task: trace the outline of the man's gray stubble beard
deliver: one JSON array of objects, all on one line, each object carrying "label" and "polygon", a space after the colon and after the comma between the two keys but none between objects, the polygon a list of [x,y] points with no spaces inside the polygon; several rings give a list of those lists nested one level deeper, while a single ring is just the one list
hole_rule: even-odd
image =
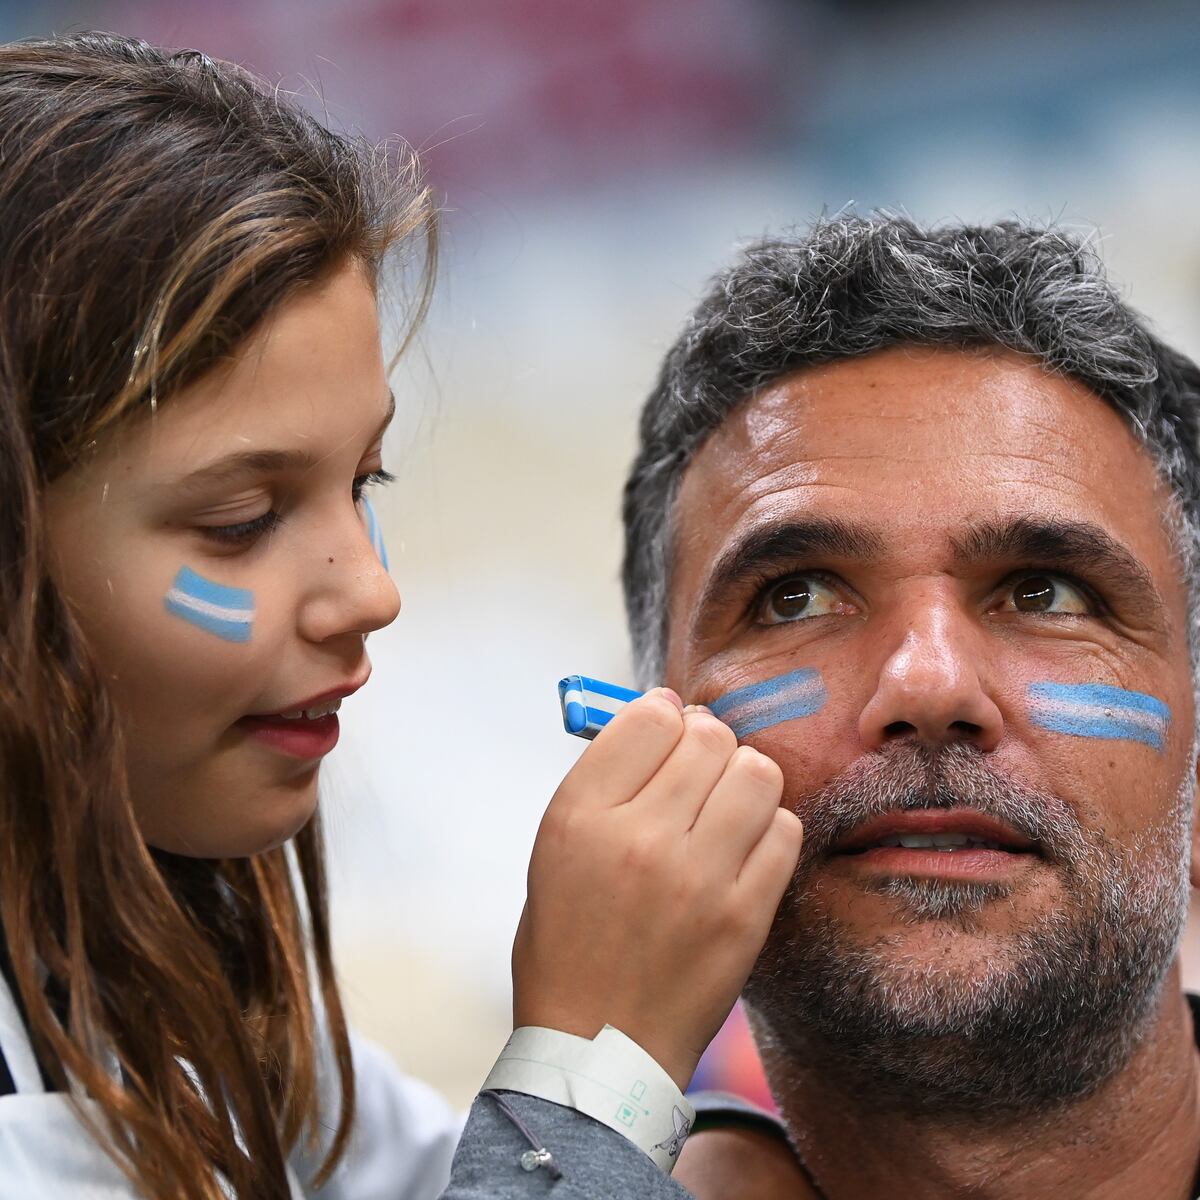
[{"label": "man's gray stubble beard", "polygon": [[[847,772],[797,806],[806,828],[800,865],[744,994],[755,1033],[772,1067],[774,1086],[787,1090],[789,1066],[828,1073],[871,1107],[935,1113],[940,1120],[990,1120],[1039,1114],[1089,1094],[1129,1061],[1146,1027],[1186,919],[1193,776],[1185,776],[1168,819],[1132,851],[1085,830],[1060,798],[1016,784],[995,773],[973,747],[897,743]],[[811,872],[831,846],[864,821],[893,810],[960,807],[984,812],[1038,841],[1062,879],[1065,903],[962,974],[890,955],[888,937],[860,945],[819,905],[820,883]],[[948,938],[980,929],[981,913],[1012,893],[1012,885],[894,877],[877,881],[871,890],[893,897],[904,922],[940,922]]]}]

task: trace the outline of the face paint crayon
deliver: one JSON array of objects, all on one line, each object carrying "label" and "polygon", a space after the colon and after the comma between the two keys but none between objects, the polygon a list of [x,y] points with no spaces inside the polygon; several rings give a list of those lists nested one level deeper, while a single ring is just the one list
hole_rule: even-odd
[{"label": "face paint crayon", "polygon": [[565,732],[590,740],[593,739],[626,704],[639,697],[642,693],[586,676],[572,675],[561,679],[558,686]]},{"label": "face paint crayon", "polygon": [[[784,722],[811,715],[824,705],[827,695],[819,672],[806,668],[787,673],[725,694],[708,705],[713,714],[730,726],[739,738]],[[638,698],[642,693],[587,676],[571,675],[560,680],[558,687],[564,727],[567,732],[591,740],[628,703]]]},{"label": "face paint crayon", "polygon": [[1039,727],[1073,736],[1103,739],[1137,741],[1162,752],[1170,719],[1170,708],[1157,698],[1141,693],[1099,684],[1068,684],[1041,682],[1031,684],[1028,690],[1031,720]]},{"label": "face paint crayon", "polygon": [[254,600],[252,591],[222,585],[208,580],[184,565],[180,570],[164,599],[164,604],[168,612],[224,640],[242,643],[250,641],[254,614]]},{"label": "face paint crayon", "polygon": [[803,668],[726,693],[708,705],[713,714],[730,726],[739,739],[784,722],[813,715],[826,703],[827,694],[819,672],[810,668]]}]

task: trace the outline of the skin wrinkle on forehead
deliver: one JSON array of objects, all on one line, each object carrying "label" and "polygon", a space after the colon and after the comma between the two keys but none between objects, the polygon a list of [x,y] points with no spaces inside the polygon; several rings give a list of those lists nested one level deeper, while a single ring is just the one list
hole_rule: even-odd
[{"label": "skin wrinkle on forehead", "polygon": [[[872,415],[923,429],[946,426],[946,408],[934,416],[880,411],[883,405],[867,401],[850,421],[829,421],[815,432],[828,443],[831,423],[838,434],[836,444],[810,458],[800,454],[781,464],[773,448],[808,444],[811,418],[806,409],[806,397],[812,396],[820,410],[820,387],[813,383],[823,368],[810,368],[769,387],[728,419],[697,452],[683,478],[673,512],[669,589],[676,590],[679,558],[686,544],[699,549],[713,529],[740,519],[748,521],[757,510],[795,506],[797,499],[820,495],[810,489],[837,489],[866,500],[885,497],[858,478],[849,484],[828,477],[831,469],[855,463],[873,465],[885,460],[898,470],[910,470],[912,461],[944,462],[947,451],[943,446],[908,457],[912,444],[924,445],[924,438],[901,439],[895,452],[874,453],[871,444],[862,445],[863,453],[843,453],[838,449],[848,433]],[[936,366],[956,357],[991,361],[1004,372],[1000,381],[981,385],[957,407],[966,419],[979,412],[978,391],[997,393],[1006,408],[1017,397],[1025,400],[1016,416],[1005,415],[999,425],[1020,435],[1019,442],[1002,450],[975,450],[957,443],[953,448],[957,469],[974,458],[980,463],[981,481],[991,489],[1035,485],[1041,495],[1056,494],[1073,508],[1097,475],[1116,464],[1110,449],[1088,458],[1092,471],[1070,469],[1081,460],[1067,431],[1045,414],[1045,404],[1037,390],[1049,381],[1096,404],[1097,426],[1118,428],[1144,453],[1143,446],[1119,415],[1081,385],[1036,371],[1033,382],[1019,378],[1003,355],[975,356],[944,352],[911,356]],[[706,489],[697,476],[705,476],[703,465],[715,452],[722,463],[727,486]],[[1011,468],[999,478],[984,468],[1000,460]],[[1025,451],[1035,434],[1039,442],[1038,452]],[[1173,536],[1176,532],[1168,513],[1164,525]],[[1017,463],[1028,464],[1029,471],[1010,472]],[[688,515],[703,511],[703,527]],[[715,558],[717,552],[704,547],[703,553]],[[1018,357],[1021,371],[1029,367]]]},{"label": "skin wrinkle on forehead", "polygon": [[[695,568],[710,569],[735,522],[755,516],[780,521],[798,514],[835,514],[848,520],[873,519],[877,508],[883,529],[894,537],[893,507],[882,508],[862,483],[878,473],[879,447],[893,441],[905,452],[908,440],[894,436],[900,415],[874,438],[856,434],[865,453],[853,457],[864,469],[855,475],[838,474],[811,487],[804,484],[827,446],[835,455],[845,446],[847,429],[866,411],[874,412],[881,406],[872,398],[859,406],[861,391],[851,392],[842,384],[843,391],[809,409],[803,396],[775,397],[775,425],[770,431],[774,445],[752,446],[743,429],[722,448],[722,437],[743,418],[740,410],[694,460],[684,477],[674,515],[678,536],[674,543],[668,673],[677,685],[691,686],[706,676],[686,674],[687,624],[704,578]],[[1005,496],[1006,477],[1017,476],[1021,490],[1035,483],[1039,515],[1086,515],[1092,523],[1119,533],[1126,528],[1112,487],[1097,487],[1098,479],[1120,479],[1120,494],[1135,486],[1141,496],[1158,474],[1122,418],[1081,386],[1037,372],[1035,382],[1047,395],[1034,394],[1040,416],[1036,427],[1054,430],[1058,461],[1049,466],[1029,450],[1029,428],[1010,453],[975,453],[979,445],[971,420],[978,420],[985,449],[1021,424],[1008,412],[998,424],[977,404],[947,431],[949,451],[938,454],[938,511],[951,517],[945,530],[925,522],[914,526],[926,547],[920,559],[889,564],[885,573],[888,587],[903,586],[914,599],[917,594],[905,582],[918,575],[931,577],[948,562],[937,542],[962,531],[964,518],[1003,520],[1010,518],[1024,492]],[[1099,622],[1089,632],[1048,632],[1034,644],[1043,662],[1029,677],[1047,679],[1056,668],[1081,671],[1075,678],[1100,679],[1133,690],[1154,691],[1146,685],[1146,664],[1161,659],[1161,639],[1182,629],[1174,610],[1183,591],[1166,559],[1167,542],[1157,530],[1157,507],[1150,501],[1134,542],[1139,557],[1152,564],[1151,576],[1169,589],[1170,631],[1160,626],[1152,636]],[[776,627],[769,635],[735,643],[714,640],[692,664],[696,670],[716,672],[711,682],[720,690],[811,661],[825,672],[842,650],[813,650],[824,645],[823,634],[797,631],[793,636]],[[999,504],[976,505],[970,492],[946,490],[945,480],[975,479],[977,470],[984,472],[979,481],[1000,489]],[[912,470],[900,465],[888,485],[906,520],[922,521],[917,497],[898,486],[900,473]],[[1020,360],[993,359],[990,363],[1008,379],[1028,367]],[[1022,397],[1019,415],[1030,412],[1028,386],[996,388],[1003,397]],[[862,363],[839,364],[836,370],[860,382]],[[1095,472],[1079,470],[1080,448],[1087,450],[1086,459],[1102,468]],[[1184,721],[1181,696],[1169,696],[1179,720]],[[932,392],[926,391],[925,407],[918,400],[914,411],[928,414]],[[830,711],[841,711],[840,688],[835,687]],[[1069,420],[1048,419],[1067,402]],[[1099,518],[1094,503],[1113,515],[1114,523]],[[744,453],[711,455],[734,444]],[[860,637],[846,626],[835,637]],[[849,746],[837,752],[839,762],[853,752]],[[811,450],[811,457],[795,454],[797,445]],[[1080,499],[1094,499],[1080,511]],[[858,503],[844,504],[842,498],[854,498]],[[761,497],[748,504],[752,492]]]}]

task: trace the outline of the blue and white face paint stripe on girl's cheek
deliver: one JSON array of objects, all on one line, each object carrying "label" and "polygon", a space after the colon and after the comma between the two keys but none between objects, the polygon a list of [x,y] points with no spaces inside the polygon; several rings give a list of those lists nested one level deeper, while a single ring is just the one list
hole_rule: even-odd
[{"label": "blue and white face paint stripe on girl's cheek", "polygon": [[362,501],[367,529],[375,552],[385,570],[389,570],[389,563],[381,527],[374,509],[369,498],[363,497]]},{"label": "blue and white face paint stripe on girl's cheek", "polygon": [[713,714],[730,726],[739,739],[784,722],[812,715],[821,709],[828,698],[820,673],[814,669],[806,668],[790,672],[725,694],[708,705]]},{"label": "blue and white face paint stripe on girl's cheek", "polygon": [[205,578],[185,566],[180,569],[163,601],[167,611],[226,641],[244,643],[250,641],[254,615],[254,598],[253,591],[221,585]]},{"label": "blue and white face paint stripe on girl's cheek", "polygon": [[1099,684],[1067,684],[1041,682],[1029,685],[1030,716],[1034,724],[1052,731],[1080,737],[1141,742],[1160,752],[1164,749],[1170,714],[1169,706],[1151,695]]}]

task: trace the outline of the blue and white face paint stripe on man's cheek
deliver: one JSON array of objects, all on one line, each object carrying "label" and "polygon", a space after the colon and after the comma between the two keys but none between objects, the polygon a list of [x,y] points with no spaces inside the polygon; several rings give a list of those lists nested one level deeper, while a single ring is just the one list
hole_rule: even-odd
[{"label": "blue and white face paint stripe on man's cheek", "polygon": [[739,739],[784,722],[812,715],[825,705],[827,694],[819,672],[810,668],[803,668],[727,693],[707,705],[713,714],[730,726]]},{"label": "blue and white face paint stripe on man's cheek", "polygon": [[163,601],[167,611],[226,641],[244,643],[250,641],[254,615],[254,598],[253,591],[221,585],[205,578],[185,566],[180,569]]},{"label": "blue and white face paint stripe on man's cheek", "polygon": [[385,570],[389,570],[389,564],[381,526],[373,506],[369,498],[363,497],[362,501],[367,529],[375,552]]},{"label": "blue and white face paint stripe on man's cheek", "polygon": [[1029,685],[1030,716],[1034,724],[1052,731],[1080,737],[1141,742],[1160,752],[1164,749],[1167,730],[1170,720],[1170,709],[1165,703],[1150,695],[1101,684],[1067,684],[1040,682]]}]

